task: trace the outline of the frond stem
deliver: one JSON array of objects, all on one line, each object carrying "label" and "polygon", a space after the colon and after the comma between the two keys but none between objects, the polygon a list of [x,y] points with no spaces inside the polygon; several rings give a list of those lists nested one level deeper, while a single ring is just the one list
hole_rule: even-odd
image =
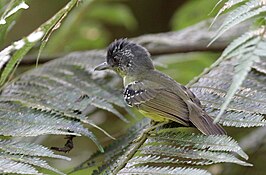
[{"label": "frond stem", "polygon": [[168,123],[169,122],[163,122],[159,123],[153,123],[141,133],[140,137],[133,141],[131,147],[127,152],[124,157],[123,160],[119,161],[122,162],[113,170],[113,174],[117,174],[127,163],[134,155],[137,151],[143,144],[145,142],[149,135],[149,132],[155,129]]},{"label": "frond stem", "polygon": [[148,134],[150,133],[145,133],[141,135],[141,137],[138,142],[136,142],[132,144],[130,149],[129,149],[125,155],[125,157],[120,161],[121,163],[113,170],[113,174],[117,174],[127,163],[134,155],[140,147],[141,147],[148,137]]}]

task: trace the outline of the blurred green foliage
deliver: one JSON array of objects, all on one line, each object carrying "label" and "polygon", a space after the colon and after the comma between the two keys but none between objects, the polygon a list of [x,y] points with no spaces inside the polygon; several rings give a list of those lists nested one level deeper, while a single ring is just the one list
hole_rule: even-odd
[{"label": "blurred green foliage", "polygon": [[218,2],[214,0],[190,0],[179,10],[175,12],[172,19],[171,20],[172,29],[175,30],[179,30],[183,28],[187,27],[194,24],[207,18],[214,17],[220,9],[217,7],[218,8],[213,9],[215,5]]},{"label": "blurred green foliage", "polygon": [[[217,1],[201,0],[193,0],[171,1],[158,0],[154,1],[150,0],[145,1],[115,0],[96,0],[92,1],[88,0],[83,0],[79,4],[62,23],[60,28],[54,31],[51,36],[43,53],[44,55],[48,54],[52,55],[66,53],[73,51],[103,48],[107,46],[113,39],[123,37],[132,37],[151,32],[150,28],[154,28],[154,31],[159,32],[163,32],[170,29],[175,30],[183,28],[208,18],[216,13],[219,8],[215,9],[213,13],[209,14]],[[5,45],[9,44],[13,41],[18,39],[26,35],[34,30],[40,22],[43,22],[50,18],[51,16],[68,2],[64,0],[60,1],[46,0],[47,1],[37,0],[32,1],[28,1],[30,8],[22,12],[21,16],[13,27],[6,40]],[[152,18],[151,14],[159,14],[153,17]],[[148,30],[143,29],[144,25]],[[36,48],[35,53],[37,52],[38,48]]]},{"label": "blurred green foliage", "polygon": [[214,62],[219,55],[220,54],[207,52],[205,53],[195,53],[177,54],[165,55],[157,57],[156,61],[160,62],[161,63],[167,67],[158,67],[159,70],[167,74],[182,84],[186,84],[196,76],[200,74],[204,68],[208,67],[210,66],[212,62]]},{"label": "blurred green foliage", "polygon": [[112,35],[105,26],[108,25],[119,26],[123,26],[129,30],[133,30],[136,26],[136,21],[133,15],[128,7],[122,4],[116,4],[118,3],[111,4],[100,2],[95,2],[91,4],[87,1],[83,2],[85,3],[80,4],[79,8],[76,8],[65,21],[62,26],[55,34],[51,39],[48,44],[46,51],[50,52],[48,53],[68,52],[76,50],[86,50],[96,48],[100,48],[107,45],[110,40],[110,35]]}]

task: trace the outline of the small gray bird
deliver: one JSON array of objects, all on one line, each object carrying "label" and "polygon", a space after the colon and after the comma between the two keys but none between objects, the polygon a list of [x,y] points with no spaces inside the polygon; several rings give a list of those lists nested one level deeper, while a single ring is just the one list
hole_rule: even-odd
[{"label": "small gray bird", "polygon": [[226,134],[225,130],[218,124],[214,124],[212,118],[206,113],[197,97],[187,88],[166,75],[156,70],[153,65],[149,52],[143,47],[126,39],[119,39],[110,44],[107,51],[107,62],[105,62],[96,67],[95,70],[111,69],[118,73],[123,78],[124,88],[124,99],[127,104],[132,107],[136,107],[145,116],[159,122],[175,121],[185,126],[194,126],[204,134],[207,135],[219,135]]}]

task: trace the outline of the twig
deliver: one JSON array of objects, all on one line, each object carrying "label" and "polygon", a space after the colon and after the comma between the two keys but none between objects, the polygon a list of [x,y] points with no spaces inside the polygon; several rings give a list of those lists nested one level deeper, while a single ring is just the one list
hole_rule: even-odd
[{"label": "twig", "polygon": [[237,25],[229,30],[221,37],[216,40],[213,44],[208,47],[207,46],[213,37],[213,36],[223,21],[224,17],[220,17],[215,24],[210,30],[209,26],[212,20],[212,19],[206,20],[184,29],[176,32],[170,32],[155,34],[144,35],[133,39],[135,41],[147,48],[152,55],[168,54],[173,53],[179,53],[201,51],[221,51],[235,38],[241,35],[246,31],[247,31],[252,21],[247,21],[241,24]]}]

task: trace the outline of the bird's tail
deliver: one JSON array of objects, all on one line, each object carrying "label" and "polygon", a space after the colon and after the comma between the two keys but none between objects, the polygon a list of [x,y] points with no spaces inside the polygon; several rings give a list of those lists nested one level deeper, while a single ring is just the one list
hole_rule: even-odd
[{"label": "bird's tail", "polygon": [[203,134],[208,135],[222,135],[226,134],[226,132],[222,127],[221,125],[213,123],[213,119],[202,109],[198,106],[193,103],[189,103],[191,104],[188,104],[189,108],[189,119],[197,129],[199,129]]}]

